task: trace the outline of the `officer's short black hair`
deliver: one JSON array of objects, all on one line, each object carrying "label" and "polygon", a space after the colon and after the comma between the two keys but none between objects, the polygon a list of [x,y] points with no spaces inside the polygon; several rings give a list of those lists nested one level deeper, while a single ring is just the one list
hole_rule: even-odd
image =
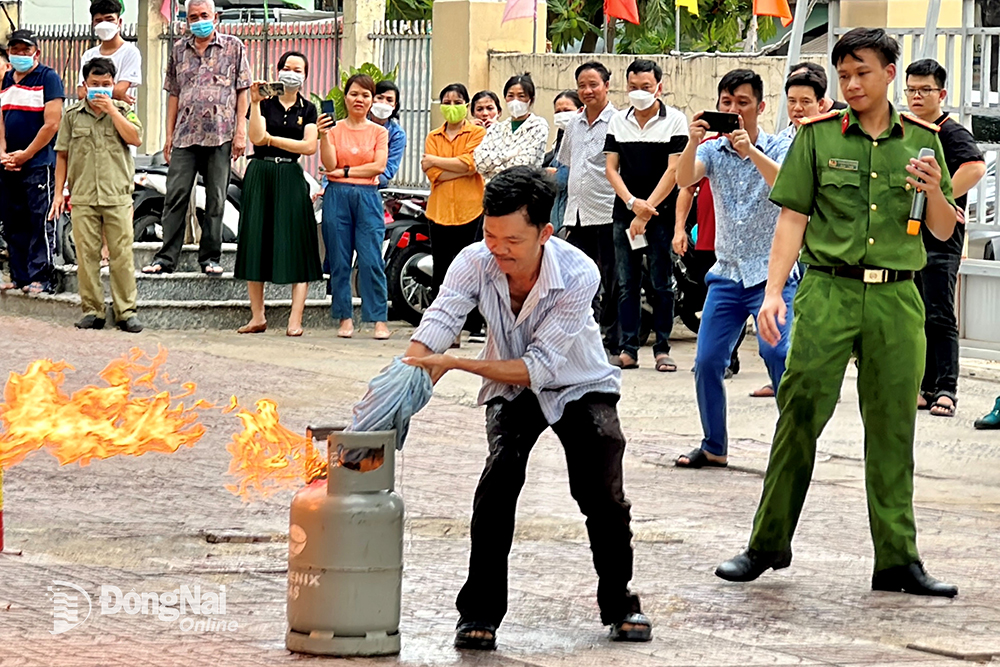
[{"label": "officer's short black hair", "polygon": [[97,15],[106,14],[114,14],[120,17],[123,12],[123,4],[118,0],[93,0],[90,6],[89,11],[92,17]]},{"label": "officer's short black hair", "polygon": [[787,79],[784,89],[786,96],[792,87],[799,86],[812,88],[815,93],[817,101],[821,100],[825,97],[826,91],[826,79],[821,80],[814,72],[805,71],[791,76]]},{"label": "officer's short black hair", "polygon": [[662,78],[662,70],[660,66],[652,60],[646,59],[635,59],[628,67],[626,73],[626,77],[632,73],[638,73],[652,72],[656,81],[659,83]]},{"label": "officer's short black hair", "polygon": [[933,76],[936,84],[941,88],[945,88],[947,79],[947,71],[938,61],[928,58],[915,61],[908,66],[906,70],[906,76]]},{"label": "officer's short black hair", "polygon": [[752,70],[746,69],[736,69],[727,73],[720,81],[718,87],[718,99],[721,99],[721,95],[724,91],[734,96],[737,89],[744,85],[750,85],[756,100],[759,104],[764,98],[764,93],[763,82],[760,76]]},{"label": "officer's short black hair", "polygon": [[89,61],[83,66],[82,71],[84,82],[92,73],[98,76],[109,75],[114,78],[117,72],[115,64],[110,58],[104,57],[95,57]]},{"label": "officer's short black hair", "polygon": [[515,166],[501,172],[486,185],[483,200],[485,215],[492,217],[504,216],[522,210],[528,222],[540,229],[550,222],[551,212],[555,197],[555,185],[542,169],[528,166]]},{"label": "officer's short black hair", "polygon": [[604,65],[597,61],[587,61],[579,66],[575,71],[574,79],[578,79],[582,73],[588,70],[594,70],[600,75],[604,83],[609,83],[611,76],[611,71]]},{"label": "officer's short black hair", "polygon": [[[823,88],[823,92],[818,96],[821,98],[825,97],[829,86],[829,82],[826,69],[817,63],[809,61],[806,61],[795,65],[789,70],[791,74],[800,73],[804,70],[813,75],[822,82]],[[788,87],[786,82],[786,94]]]},{"label": "officer's short black hair", "polygon": [[855,28],[843,35],[837,42],[832,51],[831,58],[835,66],[839,66],[848,56],[860,61],[857,52],[867,49],[874,51],[884,67],[897,62],[901,53],[900,47],[897,41],[880,28]]}]

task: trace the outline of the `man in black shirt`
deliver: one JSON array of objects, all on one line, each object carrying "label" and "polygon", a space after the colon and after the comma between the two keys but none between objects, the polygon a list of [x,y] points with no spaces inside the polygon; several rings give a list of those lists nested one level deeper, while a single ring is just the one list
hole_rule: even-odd
[{"label": "man in black shirt", "polygon": [[[809,72],[820,78],[826,86],[828,79],[827,74],[824,67],[816,62],[804,61],[791,67],[789,77],[790,78],[803,73]],[[832,99],[827,95],[821,100],[820,109],[820,113],[825,113],[831,110],[839,110],[846,109],[848,105],[841,101]]]},{"label": "man in black shirt", "polygon": [[[956,282],[964,244],[965,225],[958,223],[952,236],[946,241],[937,240],[923,225],[923,237],[927,253],[927,265],[918,275],[917,283],[924,301],[926,312],[925,330],[927,341],[926,367],[918,403],[919,409],[929,409],[933,415],[951,417],[955,414],[959,358],[958,329],[955,307]],[[933,58],[914,61],[906,70],[906,96],[910,110],[921,119],[940,126],[939,136],[952,182],[956,204],[964,211],[967,192],[975,186],[986,171],[984,159],[971,133],[941,109],[946,93],[946,70]]]}]

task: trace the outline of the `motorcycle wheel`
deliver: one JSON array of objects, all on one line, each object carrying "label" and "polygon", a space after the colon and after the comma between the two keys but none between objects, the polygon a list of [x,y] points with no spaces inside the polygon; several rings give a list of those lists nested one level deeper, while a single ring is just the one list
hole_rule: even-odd
[{"label": "motorcycle wheel", "polygon": [[153,242],[161,240],[157,237],[156,226],[160,221],[160,216],[153,214],[145,214],[134,220],[133,224],[134,234],[134,242]]},{"label": "motorcycle wheel", "polygon": [[59,249],[65,265],[76,265],[77,261],[77,256],[72,233],[72,222],[69,214],[63,213],[59,222],[60,234],[58,238],[60,246]]},{"label": "motorcycle wheel", "polygon": [[412,273],[420,270],[416,265],[421,259],[429,254],[429,248],[422,245],[412,245],[394,254],[387,268],[388,296],[392,304],[393,318],[403,320],[414,326],[418,325],[423,313],[432,301],[432,288],[414,277]]}]

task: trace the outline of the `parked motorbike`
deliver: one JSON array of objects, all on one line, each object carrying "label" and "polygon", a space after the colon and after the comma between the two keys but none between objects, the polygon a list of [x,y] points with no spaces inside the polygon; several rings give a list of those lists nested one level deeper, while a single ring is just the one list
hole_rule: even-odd
[{"label": "parked motorbike", "polygon": [[419,324],[420,318],[433,299],[433,260],[431,254],[429,225],[425,213],[429,193],[425,191],[396,188],[388,188],[381,191],[386,222],[385,239],[383,245],[383,253],[388,289],[388,297],[392,305],[392,318],[404,320],[415,326]]}]

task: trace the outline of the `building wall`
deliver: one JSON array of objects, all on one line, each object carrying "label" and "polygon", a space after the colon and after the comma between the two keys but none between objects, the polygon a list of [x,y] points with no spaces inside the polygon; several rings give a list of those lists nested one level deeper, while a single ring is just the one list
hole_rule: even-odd
[{"label": "building wall", "polygon": [[[784,57],[732,57],[711,55],[702,57],[686,58],[667,56],[649,56],[663,68],[664,102],[681,110],[689,119],[695,112],[715,108],[718,82],[726,72],[738,68],[749,68],[759,73],[763,79],[766,105],[762,126],[766,131],[773,132],[779,106],[783,103]],[[592,59],[601,60],[611,71],[611,102],[620,108],[628,105],[624,71],[635,57],[627,55],[597,54],[519,54],[491,53],[489,61],[489,87],[500,95],[505,81],[514,74],[530,72],[536,87],[535,112],[551,121],[553,99],[562,90],[575,87],[574,71],[579,64]],[[825,65],[826,57],[803,58],[810,59]]]},{"label": "building wall", "polygon": [[[90,20],[89,9],[91,0],[23,0],[23,22],[36,25],[89,24]],[[128,23],[138,23],[138,0],[124,0],[125,6],[124,20]],[[153,0],[159,8],[159,0]]]}]

